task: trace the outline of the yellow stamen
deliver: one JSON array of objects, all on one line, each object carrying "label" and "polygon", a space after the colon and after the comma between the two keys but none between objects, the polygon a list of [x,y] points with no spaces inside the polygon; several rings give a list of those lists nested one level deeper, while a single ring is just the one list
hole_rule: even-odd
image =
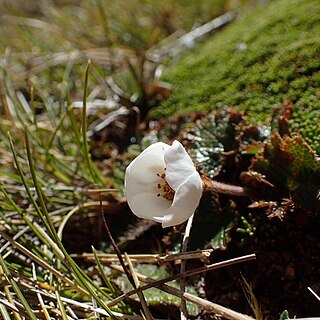
[{"label": "yellow stamen", "polygon": [[160,175],[161,174],[157,174],[158,177],[161,178],[162,181],[158,183],[157,184],[157,188],[159,189],[159,193],[157,195],[158,197],[162,196],[165,199],[169,201],[172,201],[174,197],[175,192],[168,183],[166,179],[166,175],[165,172]]}]

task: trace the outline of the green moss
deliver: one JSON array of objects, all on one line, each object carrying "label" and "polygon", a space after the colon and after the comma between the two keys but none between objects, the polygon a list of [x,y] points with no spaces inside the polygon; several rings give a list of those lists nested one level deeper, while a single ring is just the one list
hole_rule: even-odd
[{"label": "green moss", "polygon": [[172,114],[185,113],[196,110],[213,110],[225,105],[236,108],[248,115],[249,122],[256,123],[266,123],[270,120],[274,108],[282,105],[284,101],[288,100],[292,101],[294,108],[292,123],[293,128],[303,136],[318,153],[320,149],[320,128],[318,124],[320,120],[320,35],[320,2],[316,0],[275,0],[268,5],[235,22],[206,43],[198,47],[188,54],[175,66],[169,69],[165,75],[165,80],[173,84],[174,90],[170,98],[153,112],[153,117],[164,117]]}]

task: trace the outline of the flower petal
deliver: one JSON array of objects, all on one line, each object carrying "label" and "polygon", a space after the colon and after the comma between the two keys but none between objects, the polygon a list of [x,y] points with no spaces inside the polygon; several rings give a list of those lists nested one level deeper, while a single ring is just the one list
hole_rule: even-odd
[{"label": "flower petal", "polygon": [[152,145],[146,149],[137,157],[130,163],[126,170],[125,185],[126,185],[128,180],[137,184],[145,184],[149,185],[152,183],[156,183],[159,179],[157,174],[162,174],[164,170],[165,166],[164,159],[164,152],[169,146],[161,142]]},{"label": "flower petal", "polygon": [[151,193],[155,195],[159,192],[155,182],[153,182],[149,184],[141,184],[135,182],[135,181],[126,178],[125,181],[125,188],[124,190],[126,199],[130,206],[131,200],[131,199],[137,195],[137,194],[146,193]]},{"label": "flower petal", "polygon": [[185,182],[176,190],[175,196],[171,207],[167,210],[161,225],[165,228],[166,227],[178,225],[182,223],[188,219],[195,211],[199,204],[202,194],[203,189],[203,185],[202,181],[198,172],[194,172],[191,176],[189,176]]},{"label": "flower petal", "polygon": [[176,191],[182,183],[188,179],[192,175],[197,172],[195,168],[194,164],[185,149],[180,142],[175,140],[172,145],[166,150],[164,154],[164,158],[166,169],[166,179],[169,185]]},{"label": "flower petal", "polygon": [[167,209],[171,206],[172,202],[167,200],[162,197],[157,197],[156,194],[145,192],[147,193],[140,193],[134,196],[128,203],[133,213],[140,218],[144,218],[153,220],[159,222],[162,218]]}]

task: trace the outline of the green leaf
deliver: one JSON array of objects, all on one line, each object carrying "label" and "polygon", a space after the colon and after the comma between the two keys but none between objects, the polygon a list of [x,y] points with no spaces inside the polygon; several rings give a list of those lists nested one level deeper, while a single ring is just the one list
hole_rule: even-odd
[{"label": "green leaf", "polygon": [[3,270],[3,271],[11,285],[17,296],[17,297],[23,306],[26,312],[31,320],[35,320],[37,319],[32,309],[24,296],[17,283],[12,276],[2,255],[0,253],[0,264]]},{"label": "green leaf", "polygon": [[229,203],[222,209],[215,198],[215,195],[207,191],[202,198],[198,210],[195,215],[189,241],[188,249],[193,250],[202,249],[207,246],[217,249],[225,249],[230,239],[229,230],[234,226],[234,214],[231,209]]},{"label": "green leaf", "polygon": [[320,190],[319,186],[320,176],[320,162],[315,153],[305,141],[300,137],[290,137],[282,138],[278,133],[271,137],[271,142],[265,145],[264,152],[253,161],[251,169],[265,175],[267,180],[272,183],[282,198],[288,197],[293,199],[296,204],[313,212],[318,212],[320,208],[320,203],[319,194]]},{"label": "green leaf", "polygon": [[7,310],[3,304],[0,304],[0,313],[2,316],[4,320],[10,320],[11,318]]},{"label": "green leaf", "polygon": [[87,138],[87,106],[86,102],[87,98],[87,91],[89,72],[91,62],[89,59],[87,66],[85,76],[84,90],[83,97],[82,119],[82,136],[83,156],[87,166],[88,166],[90,174],[91,174],[92,182],[95,183],[100,183],[103,185],[104,182],[98,170],[94,165],[92,161],[91,156],[89,153],[89,148]]},{"label": "green leaf", "polygon": [[281,315],[279,319],[280,320],[285,320],[289,319],[289,314],[287,310],[285,310]]},{"label": "green leaf", "polygon": [[[167,308],[169,312],[174,307],[179,307],[181,302],[180,298],[173,295],[167,293],[154,287],[144,291],[144,295],[147,303],[155,309],[159,308],[163,310]],[[148,264],[138,264],[136,267],[136,271],[140,274],[147,276],[155,280],[161,280],[172,275],[168,272],[168,268],[164,265],[160,266]],[[125,288],[125,291],[130,290],[132,286],[124,275],[118,277],[116,281],[120,286]],[[199,308],[197,305],[188,302],[187,305],[188,313],[192,316],[196,316],[199,312]],[[198,293],[196,289],[193,285],[187,285],[186,292],[198,296]],[[176,288],[179,288],[179,281],[176,280],[169,283],[167,283]]]},{"label": "green leaf", "polygon": [[236,126],[243,122],[242,115],[233,111],[223,110],[223,111],[210,114],[208,118],[197,125],[193,132],[188,135],[188,137],[191,141],[190,147],[192,156],[199,168],[201,170],[212,177],[219,171],[224,152],[227,152],[233,150],[238,149],[239,144],[236,138],[237,134]]}]

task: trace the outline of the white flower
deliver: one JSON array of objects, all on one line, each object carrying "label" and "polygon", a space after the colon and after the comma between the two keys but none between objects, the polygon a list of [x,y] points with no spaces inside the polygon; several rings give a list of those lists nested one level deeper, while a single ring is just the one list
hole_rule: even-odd
[{"label": "white flower", "polygon": [[142,152],[138,157],[134,159],[126,169],[125,184],[125,192],[128,204],[134,214],[141,218],[150,219],[162,223],[163,227],[175,226],[184,222],[194,213],[202,196],[203,184],[199,174],[196,170],[193,162],[180,142],[174,141],[171,146],[161,142],[154,143]]}]

